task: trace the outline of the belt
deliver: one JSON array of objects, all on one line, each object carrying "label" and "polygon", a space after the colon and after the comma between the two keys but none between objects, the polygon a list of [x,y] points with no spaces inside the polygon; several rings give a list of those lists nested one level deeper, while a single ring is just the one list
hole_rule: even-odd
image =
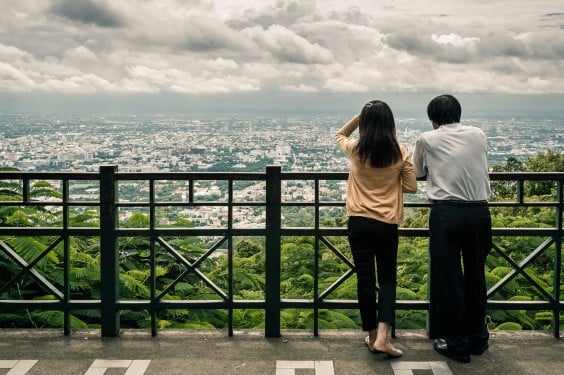
[{"label": "belt", "polygon": [[439,206],[444,205],[448,206],[467,207],[472,207],[487,206],[489,202],[485,200],[475,201],[453,200],[431,200],[432,206]]}]

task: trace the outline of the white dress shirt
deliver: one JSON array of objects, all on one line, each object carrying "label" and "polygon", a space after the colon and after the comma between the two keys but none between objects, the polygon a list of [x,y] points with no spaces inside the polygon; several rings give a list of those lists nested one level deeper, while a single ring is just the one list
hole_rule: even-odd
[{"label": "white dress shirt", "polygon": [[434,130],[423,133],[417,140],[412,158],[413,167],[417,177],[427,177],[427,194],[430,200],[447,200],[484,201],[489,199],[491,193],[487,160],[487,144],[485,134],[481,129],[471,126],[466,126],[456,123],[441,126]]}]

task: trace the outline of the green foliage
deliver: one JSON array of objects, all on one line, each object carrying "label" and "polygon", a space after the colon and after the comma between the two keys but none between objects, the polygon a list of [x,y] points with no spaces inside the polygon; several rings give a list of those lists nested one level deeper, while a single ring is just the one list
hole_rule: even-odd
[{"label": "green foliage", "polygon": [[494,329],[499,330],[522,330],[523,328],[520,324],[513,322],[506,322],[499,325]]},{"label": "green foliage", "polygon": [[[224,242],[209,256],[202,258],[219,238],[165,238],[153,245],[148,237],[130,237],[119,239],[120,295],[122,299],[145,300],[150,298],[151,260],[155,261],[154,278],[157,296],[167,289],[162,300],[217,300],[221,299],[204,278],[227,294],[232,282],[233,300],[265,300],[265,238],[243,237]],[[328,244],[313,236],[297,237],[283,237],[281,241],[281,297],[285,299],[312,299],[334,285],[350,268],[336,252],[352,261],[347,237],[326,237]],[[71,299],[100,299],[100,244],[97,238],[70,237],[68,241]],[[399,245],[397,300],[427,300],[428,266],[428,238],[402,237]],[[34,269],[59,289],[63,291],[64,275],[63,241],[46,252],[56,239],[52,237],[6,237],[0,239],[27,262],[35,262]],[[158,311],[157,327],[161,329],[174,328],[204,329],[223,328],[227,326],[228,312],[223,310],[191,309]],[[555,227],[555,208],[527,207],[511,208],[497,207],[491,209],[493,227],[523,228]],[[551,311],[495,310],[488,312],[488,326],[492,329],[549,329],[554,322]],[[61,212],[50,211],[40,206],[28,207],[18,205],[0,207],[0,226],[28,226],[61,225]],[[62,327],[63,317],[59,311],[0,312],[0,327]],[[521,161],[510,157],[504,166],[494,166],[493,171],[562,171],[563,163],[562,155],[550,152]],[[530,278],[550,295],[553,291],[555,244],[550,244],[525,269]],[[492,300],[534,301],[546,298],[524,276],[518,275],[497,290]],[[499,237],[494,239],[495,245],[515,262],[520,263],[542,244],[545,238],[531,237]],[[0,298],[25,300],[56,299],[27,274],[4,290]],[[361,328],[358,310],[318,310],[319,329]],[[312,329],[315,317],[312,309],[283,309],[281,313],[281,327],[288,329]],[[511,264],[493,250],[486,261],[486,280],[489,289],[514,271]],[[266,322],[263,309],[239,309],[233,311],[233,323],[236,328],[263,328]],[[427,319],[427,311],[397,310],[396,315],[396,328],[425,328]],[[539,201],[555,200],[556,186],[543,180],[525,184],[527,199]],[[289,207],[284,212],[285,224],[296,227],[313,225],[314,211],[309,208]],[[100,312],[95,310],[72,311],[72,328],[100,327]],[[148,311],[120,311],[122,327],[149,328],[151,321]],[[343,279],[326,299],[356,300],[356,275]],[[86,209],[69,214],[72,227],[99,227],[99,213],[95,210]],[[30,195],[35,198],[60,199],[60,192],[45,181],[36,181],[30,188]],[[426,228],[428,221],[428,209],[406,210],[405,228]],[[22,270],[0,250],[0,283],[3,285]],[[132,211],[119,223],[122,228],[148,228],[150,223],[147,213]],[[19,183],[0,182],[0,200],[7,202],[21,200],[22,189]],[[518,188],[513,183],[493,184],[496,200],[514,200]],[[341,210],[328,211],[322,225],[344,227],[347,219]],[[194,226],[190,220],[172,217],[165,226],[183,228]],[[190,264],[198,263],[199,275],[181,262],[167,250],[168,245]],[[230,267],[234,271],[230,280]],[[316,277],[319,287],[315,291]],[[226,255],[232,250],[231,258]]]},{"label": "green foliage", "polygon": [[[507,159],[505,165],[497,165],[492,168],[493,172],[564,172],[564,154],[549,150],[545,153],[540,153],[534,156],[528,156],[524,161],[520,161],[516,158],[512,156]],[[555,197],[556,189],[556,183],[549,181],[532,181],[525,185],[525,196],[530,197]],[[516,198],[517,190],[518,185],[514,182],[500,181],[492,182],[493,198],[501,201]]]},{"label": "green foliage", "polygon": [[21,227],[25,227],[32,226],[32,222],[33,223],[27,215],[23,210],[17,210],[14,212],[8,217],[4,221],[7,226]]},{"label": "green foliage", "polygon": [[427,312],[418,310],[397,310],[396,313],[396,320],[395,324],[397,329],[420,329],[426,327],[427,317]]}]

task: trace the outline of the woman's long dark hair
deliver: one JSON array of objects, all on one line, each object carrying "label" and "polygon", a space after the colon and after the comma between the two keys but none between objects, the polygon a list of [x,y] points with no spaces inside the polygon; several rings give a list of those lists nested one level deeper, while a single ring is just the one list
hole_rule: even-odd
[{"label": "woman's long dark hair", "polygon": [[392,111],[386,103],[378,100],[374,100],[366,104],[361,111],[359,118],[359,139],[356,150],[360,159],[363,163],[369,161],[370,165],[375,168],[382,168],[390,166],[401,159],[401,152],[399,144],[396,137],[395,123]]}]

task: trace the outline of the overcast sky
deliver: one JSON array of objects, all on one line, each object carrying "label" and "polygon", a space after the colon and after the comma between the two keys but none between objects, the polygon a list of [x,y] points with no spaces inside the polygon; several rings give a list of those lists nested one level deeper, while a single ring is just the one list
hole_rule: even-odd
[{"label": "overcast sky", "polygon": [[0,0],[0,98],[4,103],[0,110],[7,110],[30,98],[45,98],[46,102],[71,96],[74,100],[110,97],[140,97],[146,102],[196,97],[206,101],[251,98],[267,101],[271,98],[318,98],[327,96],[371,99],[375,96],[452,93],[461,95],[550,94],[552,98],[564,98],[564,2],[560,0],[487,0],[458,1],[436,0],[317,0],[262,0],[258,1],[220,0]]}]

